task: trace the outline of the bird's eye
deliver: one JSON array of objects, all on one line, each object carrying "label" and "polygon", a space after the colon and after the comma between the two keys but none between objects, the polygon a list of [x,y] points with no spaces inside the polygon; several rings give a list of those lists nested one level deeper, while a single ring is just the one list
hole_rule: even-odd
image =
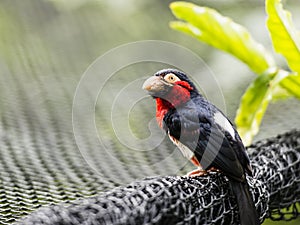
[{"label": "bird's eye", "polygon": [[171,73],[169,74],[168,74],[164,76],[164,80],[165,80],[170,83],[174,83],[178,81],[180,81],[180,79],[175,75]]}]

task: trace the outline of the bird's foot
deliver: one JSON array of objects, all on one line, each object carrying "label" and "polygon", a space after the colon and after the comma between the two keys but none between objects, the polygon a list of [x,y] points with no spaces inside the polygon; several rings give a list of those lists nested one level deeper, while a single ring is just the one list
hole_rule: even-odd
[{"label": "bird's foot", "polygon": [[186,174],[187,177],[192,177],[203,176],[207,174],[207,171],[202,169],[198,169],[200,168],[197,169],[192,171]]},{"label": "bird's foot", "polygon": [[214,167],[212,167],[206,171],[210,172],[220,172],[220,170]]}]

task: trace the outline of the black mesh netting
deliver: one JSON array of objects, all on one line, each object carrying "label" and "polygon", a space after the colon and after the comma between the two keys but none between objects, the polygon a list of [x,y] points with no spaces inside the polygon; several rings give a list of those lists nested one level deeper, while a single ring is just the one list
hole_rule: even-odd
[{"label": "black mesh netting", "polygon": [[[139,181],[134,182],[127,186],[116,188],[101,195],[80,200],[68,205],[55,205],[43,208],[33,213],[19,224],[238,224],[238,215],[235,200],[230,191],[226,177],[220,173],[211,172],[206,176],[194,178],[167,176],[163,177],[152,177]],[[248,178],[252,193],[261,221],[266,217],[270,217],[274,219],[287,220],[295,218],[299,215],[299,208],[296,203],[300,201],[300,131],[293,131],[277,137],[259,142],[248,148],[252,162],[255,179]],[[19,202],[24,208],[20,207],[19,210],[33,207],[40,198],[47,198],[50,194],[47,189],[40,183],[35,183],[24,185],[25,181],[19,180],[19,186],[11,187],[11,192],[2,193],[2,207],[11,202]],[[58,188],[56,195],[52,195],[48,202],[54,203],[68,199],[68,196],[81,197],[79,186],[65,192]],[[89,182],[93,176],[86,171],[87,177],[79,184],[89,186],[90,191],[98,192],[96,182],[98,177],[94,176],[95,186]],[[1,211],[1,216],[5,216],[5,211]],[[14,207],[9,210],[18,211]],[[16,176],[15,179],[22,178]],[[16,189],[18,194],[15,194]]]},{"label": "black mesh netting", "polygon": [[[142,179],[147,177],[183,174],[192,169],[180,153],[169,140],[164,141],[156,148],[146,151],[138,151],[122,145],[112,131],[110,117],[110,101],[97,107],[96,120],[99,125],[103,145],[98,144],[99,140],[90,133],[90,127],[84,127],[86,110],[85,104],[79,112],[81,134],[75,142],[72,121],[72,101],[78,80],[65,76],[33,76],[29,70],[26,76],[17,76],[12,71],[6,76],[0,76],[0,218],[0,224],[11,224],[17,220],[21,221],[28,215],[26,224],[30,224],[34,221],[42,221],[46,224],[54,224],[54,221],[75,220],[79,225],[83,219],[93,224],[98,217],[117,224],[118,218],[122,218],[119,222],[125,224],[129,223],[126,219],[136,220],[136,224],[140,224],[140,219],[164,224],[163,220],[174,219],[184,219],[191,222],[205,218],[233,221],[236,216],[234,198],[229,196],[225,178],[219,174],[211,174],[211,176],[191,180],[183,178],[167,177],[159,177],[144,181]],[[295,218],[299,214],[295,204],[299,199],[299,154],[300,132],[295,130],[278,137],[260,142],[249,148],[250,155],[256,176],[261,182],[253,180],[258,210],[264,215],[280,220]],[[140,109],[135,115],[136,124],[141,124],[137,132],[148,125],[141,123],[153,117],[146,102],[142,102]],[[125,192],[114,188],[130,184],[135,180],[142,180],[130,186],[141,186],[137,189],[128,187]],[[36,211],[43,206],[56,205],[60,203],[73,204],[76,200],[76,205],[54,206]],[[115,116],[122,118],[129,112],[122,110]],[[296,106],[291,106],[292,114],[298,110]],[[137,148],[142,150],[146,147],[141,143]],[[265,193],[271,193],[268,202]],[[226,211],[224,218],[217,217]],[[82,101],[87,104],[90,97]],[[114,89],[122,89],[123,84]],[[160,132],[156,126],[154,132]],[[211,190],[210,186],[214,187],[215,193]],[[86,88],[86,96],[90,94]],[[268,205],[270,210],[264,211]],[[163,133],[157,133],[159,138]],[[147,201],[142,202],[144,196]],[[157,138],[152,138],[155,143]]]}]

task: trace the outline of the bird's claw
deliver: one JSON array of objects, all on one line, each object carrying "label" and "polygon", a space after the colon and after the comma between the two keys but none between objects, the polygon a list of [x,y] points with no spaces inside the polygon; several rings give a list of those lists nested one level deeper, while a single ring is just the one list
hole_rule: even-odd
[{"label": "bird's claw", "polygon": [[194,170],[186,174],[186,177],[192,177],[203,176],[207,174],[207,171],[202,169],[197,169],[195,170]]}]

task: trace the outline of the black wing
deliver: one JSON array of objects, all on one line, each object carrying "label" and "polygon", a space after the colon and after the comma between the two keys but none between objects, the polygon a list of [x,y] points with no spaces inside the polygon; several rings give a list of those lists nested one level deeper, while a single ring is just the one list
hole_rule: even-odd
[{"label": "black wing", "polygon": [[245,171],[251,174],[251,169],[249,163],[249,159],[239,136],[233,127],[235,137],[233,137],[231,133],[226,130],[214,121],[214,116],[217,112],[221,113],[217,108],[209,103],[204,98],[200,97],[190,101],[183,106],[169,111],[164,118],[164,124],[165,128],[169,133],[192,151],[193,151],[198,160],[204,169],[214,167],[219,169],[232,178],[239,181],[245,181]]}]

